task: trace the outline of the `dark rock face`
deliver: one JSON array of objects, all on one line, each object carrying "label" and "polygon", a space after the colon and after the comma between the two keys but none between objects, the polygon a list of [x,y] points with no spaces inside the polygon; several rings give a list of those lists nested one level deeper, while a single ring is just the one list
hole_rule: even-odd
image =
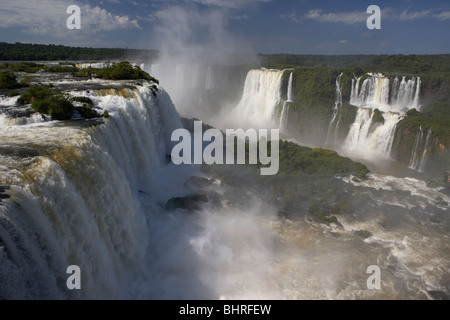
[{"label": "dark rock face", "polygon": [[10,198],[10,195],[6,193],[6,190],[10,190],[10,187],[8,186],[1,186],[0,184],[0,204],[2,201],[2,199],[6,199]]},{"label": "dark rock face", "polygon": [[184,209],[190,211],[199,210],[203,204],[209,202],[208,197],[206,191],[198,191],[184,197],[175,197],[168,200],[166,204],[166,208],[170,210],[180,209]]},{"label": "dark rock face", "polygon": [[450,296],[444,292],[440,291],[428,291],[428,293],[434,301],[435,300],[450,300]]}]

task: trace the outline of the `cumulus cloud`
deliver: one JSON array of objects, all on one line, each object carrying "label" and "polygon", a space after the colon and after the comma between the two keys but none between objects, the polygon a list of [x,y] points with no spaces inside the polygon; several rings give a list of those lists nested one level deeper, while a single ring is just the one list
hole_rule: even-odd
[{"label": "cumulus cloud", "polygon": [[23,31],[29,33],[43,35],[50,35],[56,37],[62,37],[67,35],[66,21],[70,15],[66,12],[68,5],[78,5],[81,10],[81,27],[84,32],[91,34],[98,32],[132,28],[141,29],[136,19],[132,19],[126,15],[116,15],[104,9],[97,6],[94,7],[73,1],[53,0],[27,1],[29,0],[3,0],[2,5],[3,9],[0,12],[0,27],[12,27],[19,28]]}]

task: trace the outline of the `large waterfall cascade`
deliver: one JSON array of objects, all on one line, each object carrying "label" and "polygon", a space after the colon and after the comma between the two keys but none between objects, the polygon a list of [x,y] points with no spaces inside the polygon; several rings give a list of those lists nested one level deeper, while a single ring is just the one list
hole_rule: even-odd
[{"label": "large waterfall cascade", "polygon": [[[144,209],[139,198],[145,195],[152,198],[151,182],[153,173],[165,165],[165,155],[170,153],[170,133],[181,126],[180,119],[167,93],[160,87],[155,98],[147,84],[131,89],[120,89],[75,91],[70,94],[90,97],[97,108],[108,110],[110,116],[104,123],[88,127],[56,121],[35,121],[34,116],[17,118],[9,116],[1,122],[0,186],[8,186],[7,199],[0,199],[0,298],[25,299],[33,298],[48,299],[71,298],[126,298],[135,297],[136,283],[147,283],[147,259],[150,241],[148,223],[152,210]],[[66,268],[70,265],[78,265],[82,272],[82,290],[72,292],[66,288]]]},{"label": "large waterfall cascade", "polygon": [[[380,74],[368,74],[368,77],[361,83],[361,77],[352,80],[350,103],[358,108],[355,120],[351,126],[344,143],[344,148],[348,151],[364,155],[374,155],[389,158],[391,154],[393,140],[397,123],[404,117],[406,112],[411,109],[420,109],[420,87],[421,81],[419,77],[407,80],[404,75],[401,80],[397,77],[390,84],[390,79]],[[375,108],[380,111],[384,119],[383,123],[374,123],[373,118],[375,114]]]},{"label": "large waterfall cascade", "polygon": [[[246,78],[242,97],[237,105],[231,112],[230,118],[239,125],[244,127],[261,128],[278,128],[282,130],[286,129],[289,114],[290,104],[294,102],[293,91],[293,72],[289,72],[286,100],[282,98],[283,75],[286,70],[257,69],[249,71]],[[277,117],[277,108],[281,105],[281,111]]]},{"label": "large waterfall cascade", "polygon": [[241,99],[237,106],[231,111],[231,118],[240,121],[239,125],[246,127],[263,128],[279,127],[274,118],[276,106],[281,102],[281,92],[283,71],[261,69],[263,70],[250,70],[247,75],[245,82],[243,94]]}]

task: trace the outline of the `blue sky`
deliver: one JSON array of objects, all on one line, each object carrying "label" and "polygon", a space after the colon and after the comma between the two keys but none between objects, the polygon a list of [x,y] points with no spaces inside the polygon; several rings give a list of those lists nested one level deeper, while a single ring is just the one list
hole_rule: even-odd
[{"label": "blue sky", "polygon": [[[189,50],[190,47],[239,52],[267,53],[326,54],[368,54],[373,53],[398,54],[425,54],[450,53],[450,2],[446,0],[417,1],[407,0],[390,1],[370,0],[339,1],[335,0],[318,1],[304,0],[167,0],[131,1],[109,0],[93,1],[75,0],[2,0],[0,6],[0,42],[51,43],[78,46]],[[369,30],[365,24],[369,15],[365,12],[369,5],[378,5],[381,9],[381,30]],[[81,30],[67,30],[66,21],[70,14],[65,12],[69,5],[78,5],[81,10]]]}]

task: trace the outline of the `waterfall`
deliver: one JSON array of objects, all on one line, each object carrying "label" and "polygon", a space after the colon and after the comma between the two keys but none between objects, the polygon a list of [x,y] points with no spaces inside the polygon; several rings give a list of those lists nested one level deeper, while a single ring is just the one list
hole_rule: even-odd
[{"label": "waterfall", "polygon": [[[350,104],[358,108],[357,115],[345,140],[344,148],[351,151],[364,154],[377,155],[388,158],[390,155],[395,132],[396,125],[405,115],[406,111],[414,108],[419,109],[420,91],[420,86],[421,82],[419,77],[413,77],[407,81],[405,76],[400,82],[397,76],[392,82],[386,77],[381,74],[373,74],[369,73],[367,78],[361,83],[361,77],[353,79],[350,98]],[[374,109],[378,109],[382,114],[384,121],[380,123],[373,124],[372,121]]]},{"label": "waterfall", "polygon": [[424,148],[420,162],[418,171],[420,172],[424,172],[426,161],[426,156],[429,151],[430,146],[431,134],[432,134],[431,127],[428,131],[427,136],[425,142]]},{"label": "waterfall", "polygon": [[283,71],[261,69],[263,70],[250,70],[247,75],[245,82],[243,94],[241,99],[237,105],[232,111],[230,115],[233,124],[238,126],[256,128],[267,128],[278,127],[279,123],[275,119],[275,111],[278,105],[282,102],[281,95],[281,91]]},{"label": "waterfall", "polygon": [[289,101],[284,101],[280,117],[279,127],[282,132],[286,132],[287,128],[288,118],[290,106],[289,105]]},{"label": "waterfall", "polygon": [[360,88],[360,82],[361,78],[357,78],[356,81],[352,80],[352,87],[350,104],[360,107],[378,108],[380,111],[387,112],[405,112],[414,108],[419,109],[420,91],[420,87],[421,81],[419,77],[406,80],[406,77],[403,77],[400,83],[397,77],[393,80],[392,86],[390,89],[390,80],[381,74],[374,74],[368,73],[369,77],[365,79]]},{"label": "waterfall", "polygon": [[287,91],[287,100],[283,102],[283,106],[281,112],[279,122],[279,127],[282,132],[286,132],[287,128],[290,105],[292,102],[293,104],[293,94],[292,90],[293,78],[293,72],[291,72],[289,77]]},{"label": "waterfall", "polygon": [[373,124],[373,117],[376,111],[369,109],[359,108],[354,122],[351,126],[344,143],[344,148],[349,151],[366,156],[381,156],[387,158],[390,156],[393,142],[396,125],[402,118],[399,114],[391,113],[383,113],[384,124]]},{"label": "waterfall", "polygon": [[[336,82],[336,98],[334,106],[333,111],[332,117],[328,128],[326,144],[329,144],[334,142],[337,138],[339,130],[340,116],[339,112],[342,105],[342,79],[343,73],[342,73],[337,77]],[[333,138],[331,138],[331,133],[333,129]],[[339,118],[338,116],[339,113]]]},{"label": "waterfall", "polygon": [[287,102],[293,102],[293,95],[292,91],[293,79],[293,72],[291,72],[289,78],[288,82],[287,97]]},{"label": "waterfall", "polygon": [[423,133],[422,126],[419,127],[419,131],[416,135],[414,143],[410,161],[409,166],[409,168],[416,170],[418,169],[419,163],[419,158],[418,154],[419,152],[419,148],[423,138]]},{"label": "waterfall", "polygon": [[[91,90],[71,94],[91,97],[96,108],[108,110],[110,117],[95,126],[55,121],[1,127],[2,139],[0,159],[0,185],[6,185],[9,190],[7,199],[0,199],[0,298],[10,299],[119,298],[135,297],[138,284],[148,283],[148,255],[150,236],[148,220],[154,213],[150,207],[143,208],[140,198],[144,193],[151,197],[153,191],[149,186],[154,179],[151,174],[165,165],[165,155],[170,153],[170,135],[173,129],[181,127],[180,120],[170,99],[163,89],[159,88],[157,97],[153,96],[149,87],[145,85],[131,89]],[[82,269],[82,290],[69,291],[66,286],[66,268],[74,263]]]}]

